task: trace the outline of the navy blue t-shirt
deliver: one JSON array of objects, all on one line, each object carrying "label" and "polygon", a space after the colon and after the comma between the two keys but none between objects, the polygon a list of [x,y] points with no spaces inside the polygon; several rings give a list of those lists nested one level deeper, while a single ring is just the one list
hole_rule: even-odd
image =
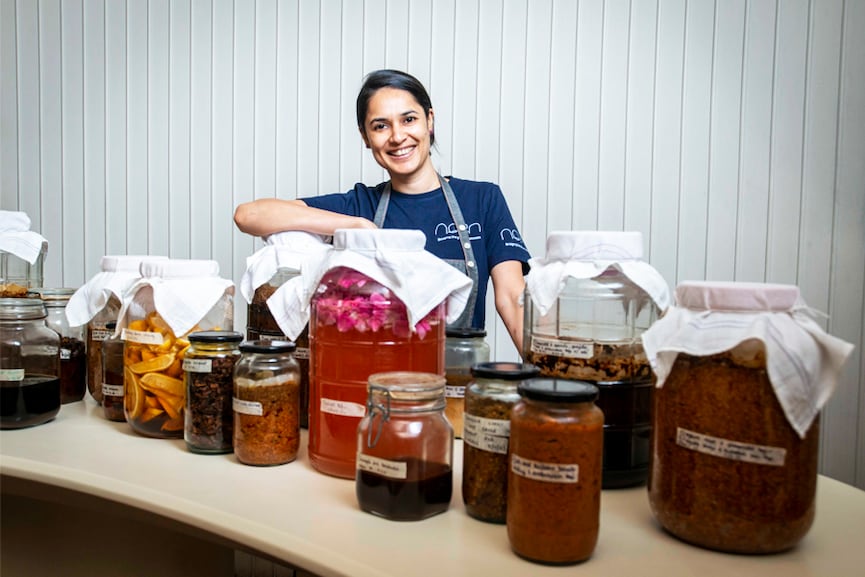
[{"label": "navy blue t-shirt", "polygon": [[[482,329],[485,325],[485,300],[490,271],[496,264],[514,259],[522,263],[525,273],[530,255],[517,229],[500,188],[492,183],[470,181],[449,177],[449,182],[468,226],[479,277],[478,295],[472,325]],[[426,249],[440,258],[462,260],[464,256],[453,219],[448,209],[442,188],[420,194],[408,194],[392,191],[383,227],[420,230],[426,235]],[[308,206],[373,220],[385,183],[372,188],[358,182],[349,192],[301,198]]]}]

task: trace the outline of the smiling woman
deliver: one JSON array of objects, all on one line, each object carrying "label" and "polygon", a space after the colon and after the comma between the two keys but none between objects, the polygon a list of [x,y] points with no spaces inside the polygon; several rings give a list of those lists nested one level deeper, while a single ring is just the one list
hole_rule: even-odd
[{"label": "smiling woman", "polygon": [[454,328],[484,328],[486,290],[489,279],[493,282],[495,305],[517,349],[521,350],[523,313],[521,301],[529,256],[500,188],[492,183],[471,181],[439,175],[432,162],[431,149],[434,143],[434,109],[425,87],[413,76],[397,70],[378,70],[366,77],[356,101],[357,124],[362,139],[378,164],[388,172],[390,179],[373,187],[359,183],[347,192],[292,200],[262,199],[239,205],[235,212],[235,222],[241,231],[262,237],[286,230],[299,230],[328,235],[340,228],[396,228],[421,230],[426,236],[426,249],[467,275],[473,280],[472,296],[463,313],[453,324]]}]

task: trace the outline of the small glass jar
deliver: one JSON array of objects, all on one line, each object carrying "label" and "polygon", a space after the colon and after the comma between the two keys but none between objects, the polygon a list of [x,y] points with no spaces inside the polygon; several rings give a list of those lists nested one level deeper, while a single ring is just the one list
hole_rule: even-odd
[{"label": "small glass jar", "polygon": [[102,385],[105,381],[102,372],[102,349],[104,341],[112,336],[114,330],[108,328],[107,324],[112,323],[116,326],[116,321],[121,305],[120,300],[112,294],[105,305],[86,325],[87,373],[87,387],[90,394],[99,405],[103,402],[103,396]]},{"label": "small glass jar", "polygon": [[360,509],[388,519],[410,521],[423,519],[447,510],[452,496],[452,465],[453,429],[443,413],[445,405],[445,380],[441,375],[413,372],[375,373],[369,377],[367,411],[357,430],[357,456],[356,493]]},{"label": "small glass jar", "polygon": [[234,369],[234,453],[242,464],[263,466],[278,465],[296,460],[300,443],[299,408],[299,390],[300,384],[299,365],[292,355],[296,345],[289,341],[247,341],[240,345],[241,357]]},{"label": "small glass jar", "polygon": [[43,286],[43,263],[47,250],[47,242],[44,242],[38,255],[32,264],[27,260],[4,250],[0,250],[0,298],[23,298],[27,296],[28,290]]},{"label": "small glass jar", "polygon": [[300,426],[308,429],[309,417],[309,376],[310,370],[309,328],[307,324],[293,341],[280,331],[272,332],[255,330],[249,327],[247,329],[247,340],[254,341],[258,340],[267,341],[287,341],[295,343],[295,347],[293,355],[299,366],[300,382],[299,396],[300,418]]},{"label": "small glass jar", "polygon": [[463,449],[462,493],[467,513],[476,519],[494,523],[506,523],[506,511],[508,459],[511,409],[519,400],[518,385],[539,375],[539,368],[529,364],[508,362],[489,362],[476,364],[470,368],[472,380],[465,393],[465,424]]},{"label": "small glass jar", "polygon": [[124,342],[119,336],[114,334],[116,327],[116,322],[106,322],[105,329],[110,336],[101,341],[102,370],[100,374],[103,381],[99,388],[102,393],[102,406],[105,418],[112,421],[122,422],[126,420],[123,409],[124,393]]},{"label": "small glass jar", "polygon": [[60,350],[61,366],[61,403],[65,404],[82,400],[87,389],[87,363],[84,325],[73,327],[69,325],[65,311],[66,305],[76,289],[68,288],[37,288],[31,290],[28,294],[33,297],[42,299],[47,313],[46,322],[47,326],[57,332],[61,340]]},{"label": "small glass jar", "polygon": [[512,410],[510,444],[510,467],[508,473],[507,530],[511,547],[517,555],[532,561],[549,564],[573,564],[588,559],[594,550],[598,538],[602,471],[603,413],[594,403],[598,395],[597,387],[587,382],[538,378],[521,383],[518,388],[521,399]]},{"label": "small glass jar", "polygon": [[476,364],[488,362],[490,357],[490,348],[485,340],[486,334],[485,329],[465,328],[446,328],[445,350],[446,402],[445,415],[451,423],[454,429],[455,438],[463,438],[463,428],[464,400],[467,384],[472,380],[471,367]]},{"label": "small glass jar", "polygon": [[233,411],[232,407],[234,367],[241,354],[238,346],[244,337],[240,332],[215,330],[195,332],[189,335],[190,346],[184,358],[182,367],[185,373],[186,395],[184,437],[188,450],[197,453],[228,453],[232,451],[233,441]]},{"label": "small glass jar", "polygon": [[41,299],[13,298],[0,298],[0,429],[15,429],[37,425],[50,421],[58,414],[60,407],[60,344],[59,335],[45,325],[46,311]]}]

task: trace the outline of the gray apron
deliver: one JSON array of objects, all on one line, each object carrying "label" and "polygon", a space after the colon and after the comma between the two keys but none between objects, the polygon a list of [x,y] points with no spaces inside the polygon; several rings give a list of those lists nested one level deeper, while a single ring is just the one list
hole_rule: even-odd
[{"label": "gray apron", "polygon": [[[447,181],[438,175],[447,205],[457,229],[460,243],[465,259],[441,259],[472,279],[472,290],[465,308],[457,320],[447,326],[450,328],[471,328],[478,294],[479,277],[468,228],[452,189]],[[391,185],[389,180],[386,184],[377,208],[373,223],[378,227],[382,229],[390,199],[391,191]]]}]

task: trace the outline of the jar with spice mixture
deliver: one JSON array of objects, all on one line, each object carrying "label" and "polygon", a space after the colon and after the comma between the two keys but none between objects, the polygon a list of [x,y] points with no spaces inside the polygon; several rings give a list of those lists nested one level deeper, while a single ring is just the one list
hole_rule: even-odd
[{"label": "jar with spice mixture", "polygon": [[28,296],[42,299],[47,313],[46,325],[57,332],[60,337],[61,381],[61,403],[66,404],[83,400],[86,390],[87,366],[85,336],[85,326],[71,326],[66,316],[65,307],[76,289],[68,288],[36,288],[28,292]]},{"label": "jar with spice mixture", "polygon": [[367,411],[357,430],[357,459],[356,494],[361,510],[392,520],[411,521],[424,519],[447,510],[452,496],[453,474],[452,454],[453,448],[453,429],[443,413],[445,405],[445,379],[438,374],[411,372],[375,373],[369,377]]},{"label": "jar with spice mixture", "polygon": [[486,333],[485,329],[465,328],[446,328],[445,359],[446,397],[447,405],[444,413],[454,428],[455,438],[462,438],[463,432],[463,421],[466,387],[472,379],[471,369],[474,364],[489,362],[490,348],[485,339]]},{"label": "jar with spice mixture", "polygon": [[0,298],[26,298],[28,290],[43,286],[43,262],[48,250],[48,241],[38,233],[30,230],[31,222],[29,217],[25,212],[0,210]]},{"label": "jar with spice mixture", "polygon": [[60,336],[45,325],[46,311],[41,299],[15,298],[0,298],[0,429],[15,429],[38,425],[52,420],[60,411]]},{"label": "jar with spice mixture", "polygon": [[593,552],[598,538],[602,475],[603,413],[594,403],[598,395],[597,387],[587,382],[539,378],[523,382],[517,387],[521,398],[512,410],[507,491],[507,531],[511,547],[516,554],[529,560],[547,564],[571,564],[587,560]]},{"label": "jar with spice mixture", "polygon": [[508,455],[511,409],[521,399],[517,389],[519,384],[539,375],[539,369],[533,365],[523,363],[503,362],[477,363],[471,367],[472,380],[465,393],[465,423],[463,449],[462,492],[467,514],[477,519],[495,523],[506,523]]},{"label": "jar with spice mixture", "polygon": [[112,335],[101,341],[102,365],[101,373],[103,382],[100,388],[102,392],[102,406],[105,418],[109,420],[122,422],[126,420],[123,407],[124,397],[124,342],[115,332],[116,322],[107,322],[104,328]]},{"label": "jar with spice mixture", "polygon": [[825,333],[815,321],[795,286],[754,283],[684,282],[676,288],[676,305],[643,336],[644,347],[657,375],[649,495],[652,512],[663,527],[682,540],[708,548],[735,553],[772,553],[790,549],[807,533],[814,519],[819,447],[819,413],[835,387],[842,366],[853,346]]},{"label": "jar with spice mixture", "polygon": [[184,357],[182,366],[185,373],[186,395],[184,438],[189,451],[197,453],[228,453],[232,451],[233,441],[233,411],[232,407],[234,367],[240,356],[239,343],[244,339],[240,332],[215,330],[190,333],[188,338],[190,346]]},{"label": "jar with spice mixture", "polygon": [[287,341],[247,341],[240,345],[241,357],[235,367],[233,404],[234,416],[234,452],[240,462],[249,465],[267,466],[284,464],[296,459],[300,444],[299,395],[300,379],[298,362],[293,358],[294,343]]},{"label": "jar with spice mixture", "polygon": [[232,329],[234,285],[231,280],[220,278],[218,262],[209,260],[166,259],[161,261],[145,261],[140,264],[141,278],[130,287],[118,317],[124,341],[124,409],[127,421],[138,434],[160,438],[183,438],[186,389],[184,381],[183,360],[190,345],[189,334],[201,331]]},{"label": "jar with spice mixture", "polygon": [[531,270],[526,280],[523,360],[540,367],[543,376],[593,382],[599,389],[598,405],[605,415],[603,480],[604,488],[624,487],[644,483],[648,474],[653,383],[650,366],[642,347],[640,336],[670,303],[670,291],[662,276],[642,258],[642,235],[638,232],[602,231],[550,232],[544,257],[530,259]]}]

